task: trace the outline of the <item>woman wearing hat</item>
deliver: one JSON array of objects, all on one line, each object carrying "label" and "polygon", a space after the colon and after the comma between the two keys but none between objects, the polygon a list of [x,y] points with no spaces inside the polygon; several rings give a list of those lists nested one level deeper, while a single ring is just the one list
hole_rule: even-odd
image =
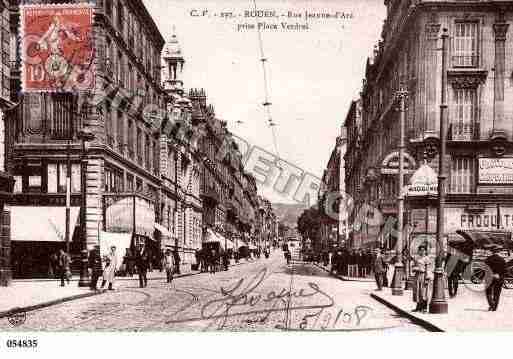
[{"label": "woman wearing hat", "polygon": [[110,290],[114,290],[113,287],[115,277],[115,273],[117,266],[116,247],[112,246],[109,254],[107,255],[105,263],[106,263],[103,273],[103,278],[102,286],[102,290],[107,282],[108,282],[108,289]]},{"label": "woman wearing hat", "polygon": [[171,283],[173,279],[173,275],[175,270],[175,263],[174,256],[171,250],[167,249],[165,254],[164,261],[165,270],[166,270],[167,283]]},{"label": "woman wearing hat", "polygon": [[427,254],[427,245],[424,244],[418,247],[418,255],[414,256],[413,259],[414,264],[413,271],[415,274],[415,278],[413,288],[413,301],[417,303],[416,308],[412,311],[416,312],[418,311],[427,312],[427,304],[432,291],[433,271],[433,261]]}]

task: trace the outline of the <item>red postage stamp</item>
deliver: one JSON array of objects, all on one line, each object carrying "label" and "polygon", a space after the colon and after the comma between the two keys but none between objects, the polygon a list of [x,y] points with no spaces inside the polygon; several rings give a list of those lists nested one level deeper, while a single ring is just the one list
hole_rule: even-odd
[{"label": "red postage stamp", "polygon": [[94,85],[94,50],[92,25],[93,21],[93,6],[89,4],[82,4],[44,5],[27,5],[21,6],[22,64],[22,84],[24,92],[68,92],[92,89]]}]

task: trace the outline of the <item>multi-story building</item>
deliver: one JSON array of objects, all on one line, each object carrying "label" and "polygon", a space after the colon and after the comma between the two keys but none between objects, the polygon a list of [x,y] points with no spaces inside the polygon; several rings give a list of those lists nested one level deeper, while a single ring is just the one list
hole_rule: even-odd
[{"label": "multi-story building", "polygon": [[344,198],[345,194],[345,164],[344,157],[346,149],[346,140],[345,127],[341,126],[341,135],[337,137],[335,146],[332,151],[322,178],[322,185],[318,193],[318,204],[319,212],[322,216],[321,218],[319,238],[311,238],[314,245],[314,250],[318,251],[325,250],[340,246],[346,238],[347,234],[347,217]]},{"label": "multi-story building", "polygon": [[[145,241],[157,251],[159,244],[154,241],[154,224],[159,218],[159,190],[162,181],[160,175],[160,133],[153,128],[150,117],[144,115],[143,109],[163,106],[163,93],[161,87],[160,55],[165,41],[142,1],[105,0],[95,2],[93,9],[92,28],[94,51],[92,56],[94,91],[94,106],[90,101],[80,102],[76,92],[66,91],[48,92],[13,92],[13,101],[18,103],[16,118],[13,122],[15,138],[11,163],[16,182],[12,206],[13,226],[13,268],[16,276],[30,276],[48,273],[48,257],[65,242],[64,225],[66,198],[66,178],[70,175],[71,224],[69,246],[73,255],[85,248],[90,249],[97,244],[102,233],[135,233],[135,242]],[[40,4],[40,1],[11,1],[11,27],[16,30],[20,24],[20,4]],[[14,87],[19,90],[22,77],[19,51],[15,58],[16,67],[12,69]],[[16,224],[28,217],[41,217],[41,225],[21,227]],[[21,49],[21,36],[16,36],[12,48]],[[85,210],[80,211],[82,204],[81,189],[85,189]],[[60,1],[59,4],[79,4],[83,1]],[[89,142],[85,142],[84,133],[89,135]]]},{"label": "multi-story building", "polygon": [[12,37],[11,32],[12,28],[10,22],[9,1],[0,1],[0,50],[2,61],[0,65],[1,74],[0,77],[0,286],[8,286],[12,276],[10,263],[11,253],[10,220],[10,210],[5,206],[9,201],[12,194],[14,183],[13,177],[9,174],[8,159],[10,155],[10,150],[12,146],[12,133],[9,131],[10,127],[5,124],[10,121],[11,111],[14,105],[11,101],[11,68],[10,45]]},{"label": "multi-story building", "polygon": [[[387,13],[381,40],[375,50],[373,58],[368,61],[361,95],[362,101],[361,135],[357,146],[349,146],[348,156],[353,166],[348,182],[359,205],[366,204],[383,212],[383,223],[387,223],[387,217],[397,217],[398,176],[397,169],[400,127],[397,90],[407,90],[405,135],[406,141],[405,169],[408,176],[424,162],[438,172],[438,148],[442,90],[447,92],[447,144],[446,173],[448,177],[445,231],[450,234],[458,230],[480,230],[510,229],[513,224],[509,219],[513,214],[513,182],[510,174],[513,162],[513,127],[510,120],[513,113],[513,85],[512,80],[513,60],[507,55],[513,38],[509,29],[513,16],[513,1],[408,1],[390,0],[385,2]],[[406,199],[408,219],[416,232],[434,233],[436,229],[436,195],[409,195]],[[376,244],[387,239],[373,229],[365,241]],[[442,55],[446,57],[447,81],[442,83]],[[442,50],[442,36],[447,29],[447,52]],[[360,127],[354,124],[353,131]]]}]

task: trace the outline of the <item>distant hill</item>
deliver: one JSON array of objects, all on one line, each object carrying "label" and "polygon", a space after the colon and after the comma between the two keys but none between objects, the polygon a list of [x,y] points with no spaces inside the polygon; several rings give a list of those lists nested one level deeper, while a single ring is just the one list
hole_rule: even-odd
[{"label": "distant hill", "polygon": [[273,203],[272,206],[274,211],[280,222],[281,222],[291,228],[295,228],[297,225],[297,219],[301,214],[307,207],[303,204],[291,204],[277,203]]}]

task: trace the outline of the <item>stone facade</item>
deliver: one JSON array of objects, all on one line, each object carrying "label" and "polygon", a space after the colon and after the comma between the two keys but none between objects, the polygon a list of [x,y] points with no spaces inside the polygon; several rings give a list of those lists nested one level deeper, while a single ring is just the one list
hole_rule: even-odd
[{"label": "stone facade", "polygon": [[[447,123],[448,133],[446,167],[447,181],[447,232],[452,233],[458,229],[496,229],[463,221],[469,215],[487,215],[500,211],[503,217],[513,210],[513,182],[499,181],[493,184],[485,183],[480,178],[486,172],[479,167],[483,159],[508,159],[513,157],[513,101],[508,101],[513,95],[511,44],[510,24],[513,20],[513,2],[480,1],[476,2],[448,1],[404,1],[390,0],[385,2],[387,9],[387,17],[383,27],[382,38],[375,48],[374,55],[367,63],[361,96],[361,121],[347,124],[349,136],[347,182],[355,202],[354,214],[364,207],[379,209],[384,223],[397,216],[398,177],[394,164],[398,159],[399,131],[398,91],[402,85],[407,90],[405,135],[406,143],[407,182],[411,173],[425,161],[437,171],[440,114],[442,90],[447,92]],[[426,223],[411,212],[435,206],[430,198],[411,198],[407,200],[408,217],[406,222],[416,227],[418,231],[433,233],[433,216],[425,211]],[[382,230],[376,222],[365,227],[358,235],[365,246],[393,245],[382,234]],[[447,85],[442,89],[442,43],[441,35],[447,29]]]}]

